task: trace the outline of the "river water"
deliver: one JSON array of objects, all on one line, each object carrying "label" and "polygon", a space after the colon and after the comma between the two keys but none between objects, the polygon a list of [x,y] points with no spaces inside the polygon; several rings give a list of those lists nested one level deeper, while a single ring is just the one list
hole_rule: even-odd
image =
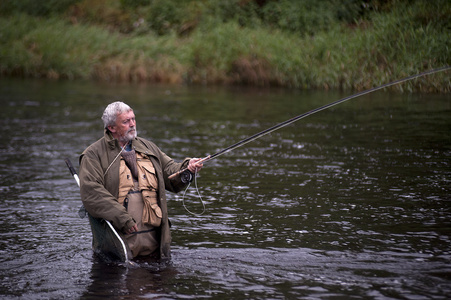
[{"label": "river water", "polygon": [[[90,144],[102,136],[101,112],[108,103],[120,99],[131,105],[135,111],[139,136],[154,140],[173,159],[180,160],[186,156],[201,157],[214,153],[242,139],[292,117],[349,95],[343,92],[295,91],[273,89],[147,85],[112,85],[96,83],[1,79],[0,210],[1,233],[0,298],[12,299],[92,299],[110,297],[119,299],[448,299],[451,289],[451,95],[403,94],[387,91],[379,91],[353,100],[311,116],[215,159],[206,164],[197,180],[197,191],[194,184],[183,194],[168,194],[173,237],[173,257],[170,263],[139,262],[133,266],[103,262],[92,253],[90,228],[87,220],[79,218],[77,212],[81,203],[77,186],[63,161],[68,156],[78,169],[78,155]],[[202,213],[201,199],[207,208],[202,215],[191,215],[183,206],[196,213]]]}]

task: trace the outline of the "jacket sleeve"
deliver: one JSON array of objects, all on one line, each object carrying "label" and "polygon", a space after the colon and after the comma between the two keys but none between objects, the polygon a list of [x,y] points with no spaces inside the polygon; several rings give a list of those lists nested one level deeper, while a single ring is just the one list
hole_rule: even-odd
[{"label": "jacket sleeve", "polygon": [[182,191],[188,184],[182,182],[180,176],[176,176],[175,178],[171,179],[167,178],[171,175],[183,169],[188,167],[189,162],[190,158],[185,158],[183,162],[180,163],[176,162],[168,156],[165,153],[161,152],[161,157],[160,157],[163,169],[163,173],[165,184],[166,190],[176,193]]},{"label": "jacket sleeve", "polygon": [[99,160],[94,154],[88,152],[80,157],[80,169],[79,173],[81,198],[84,206],[90,215],[96,218],[102,218],[111,222],[117,228],[122,231],[131,227],[136,223],[123,206],[118,202],[115,196],[110,193],[105,187],[103,170]]}]

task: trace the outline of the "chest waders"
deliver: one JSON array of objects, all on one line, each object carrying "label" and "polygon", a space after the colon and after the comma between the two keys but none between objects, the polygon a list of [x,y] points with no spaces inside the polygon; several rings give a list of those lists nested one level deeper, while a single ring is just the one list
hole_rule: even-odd
[{"label": "chest waders", "polygon": [[[138,153],[126,154],[122,156],[131,155],[133,159],[121,157],[119,183],[119,194],[118,201],[126,207],[127,211],[134,219],[139,231],[124,236],[132,253],[133,257],[150,255],[158,249],[159,245],[156,227],[160,227],[162,215],[157,196],[158,182],[152,162]],[[133,162],[136,166],[132,166]]]}]

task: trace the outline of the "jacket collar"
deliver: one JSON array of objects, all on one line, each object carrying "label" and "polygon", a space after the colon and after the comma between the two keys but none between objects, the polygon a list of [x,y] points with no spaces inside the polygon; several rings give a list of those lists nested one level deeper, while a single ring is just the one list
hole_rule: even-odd
[{"label": "jacket collar", "polygon": [[152,156],[156,157],[158,156],[154,153],[152,148],[150,148],[144,144],[144,142],[141,138],[137,137],[132,142],[132,148],[136,151],[140,153],[144,154],[148,156]]},{"label": "jacket collar", "polygon": [[[144,143],[140,140],[139,136],[133,140],[132,141],[132,148],[136,151],[140,153],[157,157],[155,153],[153,153],[152,149],[150,149],[144,145]],[[117,148],[120,150],[121,148],[120,144],[118,140],[112,136],[111,132],[106,129],[105,128],[104,136],[110,150],[113,150]]]},{"label": "jacket collar", "polygon": [[115,138],[114,138],[109,130],[105,129],[104,133],[104,137],[107,143],[110,150],[114,150],[117,146],[120,149],[119,141]]}]

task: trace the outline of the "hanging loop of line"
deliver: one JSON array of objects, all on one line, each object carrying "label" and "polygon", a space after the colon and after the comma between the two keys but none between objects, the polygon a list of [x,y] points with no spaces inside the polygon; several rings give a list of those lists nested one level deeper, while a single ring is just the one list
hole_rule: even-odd
[{"label": "hanging loop of line", "polygon": [[[369,89],[341,99],[330,103],[307,112],[292,118],[280,123],[260,132],[255,134],[232,145],[212,155],[207,156],[200,161],[204,163],[216,158],[229,152],[248,143],[266,135],[306,117],[316,113],[327,109],[352,99],[386,88],[421,77],[440,72],[450,70],[451,66],[446,66],[444,67],[435,69],[414,75],[409,76],[389,83],[384,84],[380,86]],[[184,169],[169,176],[169,180],[184,172],[187,169]]]},{"label": "hanging loop of line", "polygon": [[203,214],[205,212],[206,208],[201,195],[198,189],[197,182],[197,169],[194,174],[194,179],[193,179],[195,187],[195,189],[198,195],[203,208],[202,212],[199,214],[193,212],[189,210],[185,204],[185,197],[186,193],[189,188],[191,184],[191,181],[188,185],[183,194],[183,196],[182,200],[183,206],[187,212],[193,215],[199,216]]}]

